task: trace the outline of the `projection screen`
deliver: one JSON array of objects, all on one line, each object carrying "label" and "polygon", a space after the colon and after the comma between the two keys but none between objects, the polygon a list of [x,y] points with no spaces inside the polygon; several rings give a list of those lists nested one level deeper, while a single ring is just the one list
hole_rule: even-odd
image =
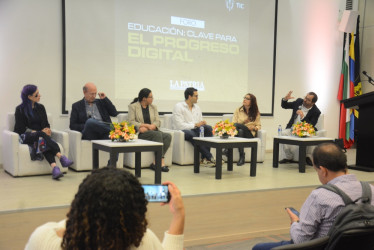
[{"label": "projection screen", "polygon": [[198,89],[199,98],[198,103],[205,114],[231,113],[241,105],[244,95],[249,92],[255,94],[262,115],[273,115],[273,74],[274,22],[275,4],[274,0],[244,0],[238,1],[222,0],[63,0],[64,46],[64,86],[63,113],[68,113],[73,103],[83,98],[82,86],[87,82],[95,82],[99,92],[104,92],[112,101],[119,111],[127,111],[130,103],[138,94],[139,90],[146,87],[152,90],[155,104],[160,113],[172,112],[175,103],[184,100],[184,91],[188,86]]}]

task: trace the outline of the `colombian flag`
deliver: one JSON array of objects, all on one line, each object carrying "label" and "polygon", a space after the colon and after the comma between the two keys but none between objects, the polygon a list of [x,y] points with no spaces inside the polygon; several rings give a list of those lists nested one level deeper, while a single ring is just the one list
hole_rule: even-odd
[{"label": "colombian flag", "polygon": [[[354,41],[354,37],[353,33],[349,34],[344,34],[344,44],[343,53],[342,68],[339,86],[338,97],[339,101],[347,99],[354,97],[354,88],[355,64]],[[349,148],[353,145],[354,141],[354,111],[351,109],[345,109],[344,104],[341,103],[340,111],[339,134],[339,138],[343,138],[345,148]]]}]

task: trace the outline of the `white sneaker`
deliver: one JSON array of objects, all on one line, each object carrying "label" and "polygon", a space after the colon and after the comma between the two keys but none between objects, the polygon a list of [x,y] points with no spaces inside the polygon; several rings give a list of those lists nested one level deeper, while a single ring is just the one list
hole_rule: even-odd
[{"label": "white sneaker", "polygon": [[211,168],[215,167],[216,163],[216,161],[213,156],[212,156],[210,160],[207,160],[206,168],[207,167],[211,167]]},{"label": "white sneaker", "polygon": [[204,165],[202,166],[206,167],[208,162],[206,158],[203,158],[202,160],[201,158],[200,165]]},{"label": "white sneaker", "polygon": [[228,159],[226,155],[222,155],[222,163],[224,163],[228,161]]}]

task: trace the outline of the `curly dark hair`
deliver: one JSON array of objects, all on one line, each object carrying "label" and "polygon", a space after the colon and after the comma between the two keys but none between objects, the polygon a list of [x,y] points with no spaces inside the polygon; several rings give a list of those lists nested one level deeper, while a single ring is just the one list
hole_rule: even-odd
[{"label": "curly dark hair", "polygon": [[[249,95],[251,100],[250,105],[251,103],[248,114],[248,119],[253,122],[254,121],[255,121],[257,116],[259,113],[259,111],[256,98],[253,94],[249,93],[248,92],[245,96]],[[243,108],[245,111],[244,107]]]},{"label": "curly dark hair", "polygon": [[138,247],[146,231],[148,223],[146,219],[147,206],[148,202],[145,197],[143,188],[135,176],[127,171],[107,167],[101,169],[95,170],[83,180],[75,197],[71,205],[71,208],[67,215],[66,228],[61,246],[64,249],[127,249],[133,245]]}]

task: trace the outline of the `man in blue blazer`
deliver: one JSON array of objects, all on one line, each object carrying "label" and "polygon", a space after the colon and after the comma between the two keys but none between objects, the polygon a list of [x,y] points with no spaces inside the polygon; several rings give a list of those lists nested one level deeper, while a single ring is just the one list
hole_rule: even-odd
[{"label": "man in blue blazer", "polygon": [[[109,139],[109,136],[111,120],[110,116],[116,117],[118,113],[115,106],[112,103],[106,96],[105,93],[101,92],[97,93],[97,89],[94,83],[88,83],[85,84],[83,88],[84,98],[81,100],[73,104],[70,119],[70,129],[78,131],[82,133],[82,139],[92,140],[99,139]],[[96,98],[97,94],[99,95],[99,98]]]},{"label": "man in blue blazer", "polygon": [[[282,135],[291,135],[291,128],[293,124],[304,121],[315,126],[321,113],[321,112],[315,104],[318,99],[317,93],[311,92],[307,93],[303,100],[302,98],[295,99],[297,100],[289,103],[289,100],[295,98],[292,95],[292,91],[289,91],[287,95],[282,99],[281,106],[284,109],[292,109],[292,115],[285,129],[282,133]],[[285,145],[281,144],[280,149],[282,161],[278,162],[282,164],[286,163],[295,162],[293,161],[295,154],[295,150],[299,149],[297,146]],[[306,160],[308,165],[313,165],[311,160],[308,156]],[[308,148],[307,153],[308,155]]]}]

